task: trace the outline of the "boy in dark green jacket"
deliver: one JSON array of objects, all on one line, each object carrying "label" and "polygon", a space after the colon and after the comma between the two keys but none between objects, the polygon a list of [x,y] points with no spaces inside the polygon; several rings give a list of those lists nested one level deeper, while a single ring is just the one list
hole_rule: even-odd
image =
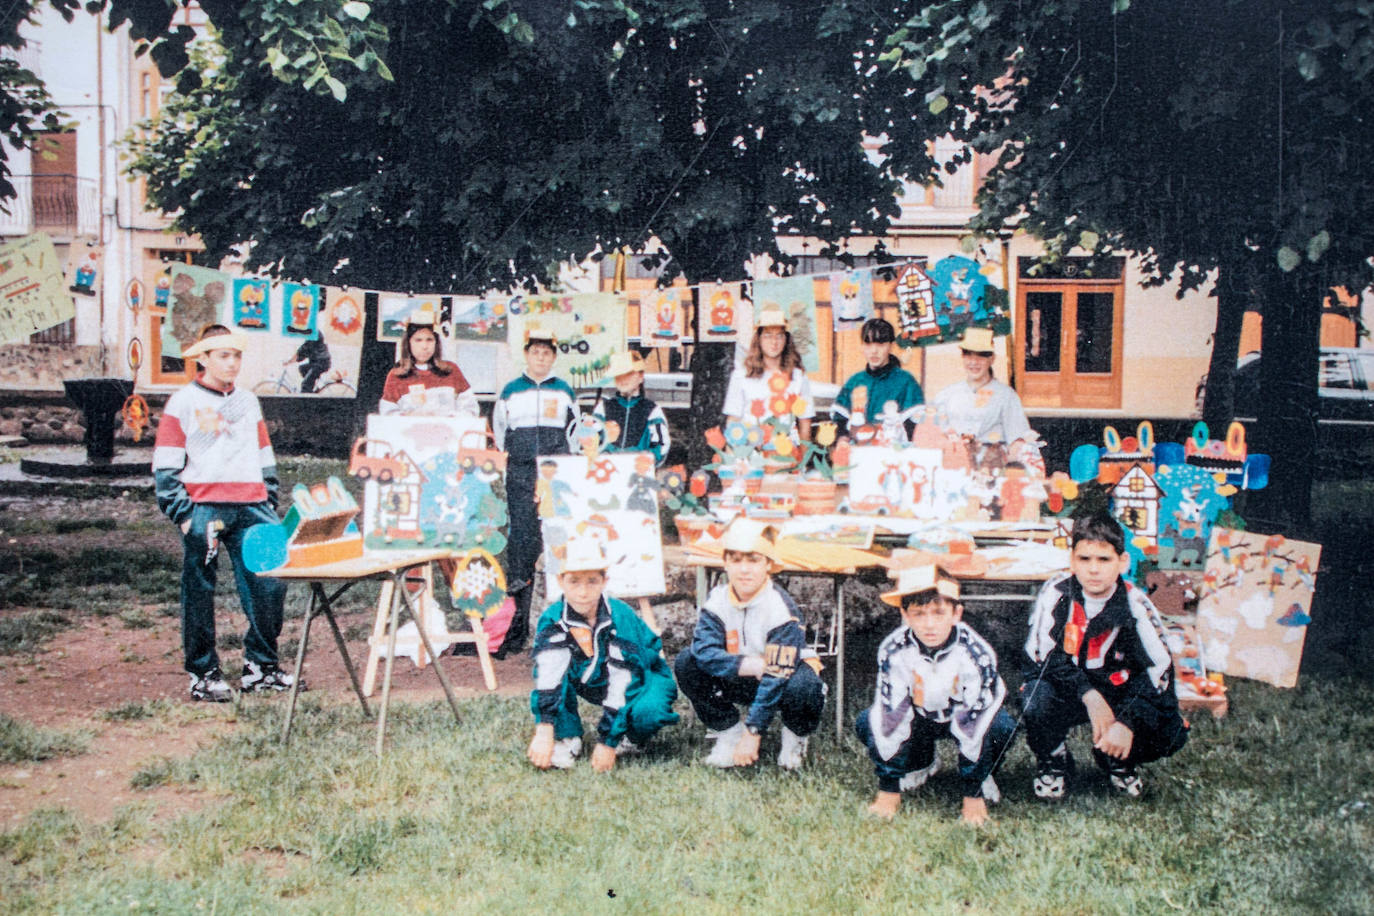
[{"label": "boy in dark green jacket", "polygon": [[660,729],[679,720],[672,707],[678,691],[662,652],[660,639],[625,602],[603,596],[608,563],[598,542],[584,538],[569,542],[558,579],[564,597],[550,605],[539,619],[534,640],[534,685],[530,703],[537,725],[526,755],[537,768],[571,768],[582,749],[583,726],[578,711],[578,696],[602,708],[597,727],[598,742],[590,759],[594,770],[605,773],[614,767],[618,753],[643,746]]},{"label": "boy in dark green jacket", "polygon": [[850,437],[852,428],[876,424],[883,413],[893,410],[902,418],[908,438],[915,424],[914,408],[924,403],[923,391],[913,376],[903,368],[893,352],[896,331],[889,322],[879,317],[865,322],[861,330],[862,349],[867,366],[847,380],[832,405],[832,418],[837,427],[837,436],[841,441]]}]

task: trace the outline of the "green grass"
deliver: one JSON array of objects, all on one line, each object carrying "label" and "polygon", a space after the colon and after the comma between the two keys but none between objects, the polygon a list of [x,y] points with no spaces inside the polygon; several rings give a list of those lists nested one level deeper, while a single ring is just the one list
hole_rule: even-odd
[{"label": "green grass", "polygon": [[1029,799],[1030,757],[1019,740],[999,777],[1008,800],[993,809],[993,826],[975,831],[957,822],[958,786],[951,764],[907,801],[894,823],[877,822],[861,812],[875,790],[870,766],[852,739],[816,738],[804,772],[783,774],[770,761],[750,772],[718,772],[701,765],[702,729],[687,722],[665,732],[650,751],[599,777],[583,762],[572,772],[537,773],[522,759],[531,724],[523,700],[482,698],[462,703],[464,722],[456,727],[444,704],[393,704],[387,753],[380,761],[372,754],[373,727],[353,705],[325,705],[307,693],[291,746],[278,745],[283,702],[245,702],[234,734],[187,760],[151,760],[134,778],[139,787],[174,786],[201,793],[202,806],[176,819],[153,821],[135,804],[109,824],[90,825],[49,810],[0,835],[0,893],[10,912],[179,912],[195,909],[241,912],[597,912],[623,906],[625,912],[931,912],[1062,913],[1207,911],[1367,913],[1374,886],[1368,863],[1374,855],[1373,685],[1311,680],[1294,692],[1234,681],[1230,718],[1195,718],[1192,739],[1177,757],[1146,768],[1147,797],[1133,803],[1111,797],[1091,772],[1068,801],[1051,807]]},{"label": "green grass", "polygon": [[16,763],[47,760],[58,756],[75,756],[86,753],[92,734],[85,730],[70,732],[39,728],[0,713],[0,763]]}]

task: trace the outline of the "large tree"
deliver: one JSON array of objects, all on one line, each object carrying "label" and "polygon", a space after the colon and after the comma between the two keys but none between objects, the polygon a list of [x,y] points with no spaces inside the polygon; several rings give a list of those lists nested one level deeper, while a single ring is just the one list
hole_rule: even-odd
[{"label": "large tree", "polygon": [[[857,234],[882,235],[898,210],[899,183],[864,141],[894,134],[916,104],[905,77],[864,68],[881,49],[886,27],[858,0],[806,5],[725,0],[567,0],[394,0],[373,6],[370,19],[387,32],[386,74],[372,69],[340,74],[346,103],[312,90],[309,81],[283,81],[259,63],[272,55],[247,20],[217,17],[219,44],[193,67],[205,81],[172,98],[154,132],[135,146],[134,170],[147,177],[150,199],[202,238],[212,259],[246,243],[249,264],[303,278],[378,288],[465,292],[551,278],[558,264],[624,248],[643,254],[653,242],[666,258],[666,277],[683,274],[693,282],[739,277],[748,258],[765,253],[784,261],[777,237],[793,233],[820,240],[817,252],[845,253],[846,241]],[[728,356],[702,346],[694,356],[696,418],[717,416]]]},{"label": "large tree", "polygon": [[[1218,358],[1233,361],[1240,313],[1256,294],[1262,299],[1264,354],[1257,446],[1276,458],[1269,496],[1258,508],[1268,521],[1290,523],[1308,517],[1316,435],[1316,361],[1320,306],[1333,283],[1361,290],[1371,281],[1374,130],[1370,74],[1374,61],[1374,5],[1344,0],[1210,0],[1189,4],[1160,0],[1069,0],[1032,4],[1010,0],[924,4],[892,36],[886,60],[908,73],[925,106],[913,136],[947,132],[998,158],[980,194],[976,229],[993,232],[1014,224],[1046,239],[1052,251],[1137,252],[1154,280],[1195,288],[1218,274],[1218,341],[1231,344]],[[904,170],[903,151],[893,146],[894,168]]]},{"label": "large tree", "polygon": [[395,0],[372,7],[371,19],[388,34],[386,81],[371,70],[340,74],[347,103],[310,91],[309,82],[284,82],[259,63],[273,56],[247,18],[216,17],[220,49],[199,67],[205,84],[173,99],[155,133],[136,146],[135,171],[148,177],[150,198],[203,238],[213,256],[250,241],[249,261],[297,275],[369,285],[461,291],[549,277],[555,264],[626,246],[638,252],[655,237],[672,257],[670,269],[697,280],[737,276],[746,257],[777,252],[778,234],[801,233],[838,246],[855,232],[881,233],[897,210],[898,183],[863,148],[863,137],[883,134],[911,103],[904,82],[860,72],[860,54],[883,38],[861,3],[837,2],[809,6],[705,0],[526,2]]}]

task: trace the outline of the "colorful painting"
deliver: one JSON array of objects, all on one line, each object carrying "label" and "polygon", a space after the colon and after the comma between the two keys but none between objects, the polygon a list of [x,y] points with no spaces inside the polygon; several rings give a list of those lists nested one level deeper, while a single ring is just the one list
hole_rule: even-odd
[{"label": "colorful painting", "polygon": [[1197,614],[1197,633],[1210,669],[1262,681],[1282,688],[1296,685],[1322,546],[1288,539],[1280,535],[1266,535],[1214,526],[1209,541]]},{"label": "colorful painting", "polygon": [[75,305],[71,294],[63,290],[61,268],[51,238],[40,232],[0,246],[0,341],[24,339],[36,331],[43,330],[75,317]]},{"label": "colorful painting", "polygon": [[454,340],[473,341],[504,342],[507,338],[508,297],[494,296],[451,296],[449,337]]},{"label": "colorful painting", "polygon": [[933,519],[941,517],[936,496],[937,482],[942,463],[942,452],[932,449],[868,446],[851,448],[849,482],[849,509],[856,513]]},{"label": "colorful painting", "polygon": [[271,290],[271,283],[267,279],[251,277],[233,278],[232,285],[230,327],[252,332],[261,332],[270,330],[270,314],[269,301]]},{"label": "colorful painting", "polygon": [[[988,305],[988,282],[976,261],[964,257],[950,256],[940,260],[928,272],[933,285],[933,303],[944,340],[957,340],[969,326],[991,327],[990,321],[998,317]],[[1005,334],[1010,330],[1008,326],[999,332]]]},{"label": "colorful painting", "polygon": [[224,323],[232,317],[227,312],[231,277],[219,271],[174,262],[169,269],[169,291],[167,299],[167,312],[162,324],[161,353],[167,357],[180,357],[183,347],[193,343],[207,324]]},{"label": "colorful painting", "polygon": [[403,338],[406,326],[412,315],[422,309],[428,309],[438,316],[442,297],[435,295],[413,297],[380,292],[378,300],[379,305],[377,337],[379,341],[399,341]]},{"label": "colorful painting", "polygon": [[733,342],[749,333],[750,310],[744,303],[740,283],[717,283],[703,285],[699,291],[700,333],[703,340],[713,342]]},{"label": "colorful painting", "polygon": [[314,285],[308,285],[292,282],[282,283],[281,307],[282,311],[281,329],[284,336],[300,338],[316,337],[316,322],[320,304],[321,287]]},{"label": "colorful painting", "polygon": [[789,331],[802,360],[803,368],[809,373],[819,371],[819,348],[816,319],[815,283],[811,275],[779,278],[769,277],[754,280],[754,320],[765,310],[781,310],[787,317]]},{"label": "colorful painting", "polygon": [[680,345],[683,332],[685,311],[682,298],[686,291],[680,288],[671,287],[642,294],[639,298],[639,345],[646,347],[673,347]]},{"label": "colorful painting", "polygon": [[906,262],[898,268],[895,289],[898,305],[898,340],[906,344],[939,342],[940,330],[934,308],[933,284],[925,269],[925,260]]},{"label": "colorful painting", "polygon": [[626,299],[613,293],[587,293],[562,296],[525,296],[518,303],[511,301],[508,340],[512,355],[523,352],[526,329],[533,327],[553,332],[558,356],[554,371],[575,387],[588,387],[598,383],[609,366],[611,355],[626,348]]},{"label": "colorful painting", "polygon": [[363,535],[366,548],[375,550],[438,547],[466,550],[479,547],[495,555],[506,545],[507,512],[504,497],[504,454],[489,448],[485,420],[473,417],[422,417],[369,415],[366,437],[355,444],[348,472],[364,481]]},{"label": "colorful painting", "polygon": [[652,455],[645,452],[622,452],[609,455],[552,457],[541,460],[540,478],[536,485],[544,528],[546,588],[551,601],[561,594],[557,581],[566,543],[574,536],[592,537],[601,543],[609,560],[607,593],[622,598],[661,595],[666,588],[658,505],[658,488]]},{"label": "colorful painting", "polygon": [[831,273],[829,277],[829,287],[833,326],[836,332],[856,328],[874,315],[874,302],[872,286],[872,272],[868,270],[850,270]]}]

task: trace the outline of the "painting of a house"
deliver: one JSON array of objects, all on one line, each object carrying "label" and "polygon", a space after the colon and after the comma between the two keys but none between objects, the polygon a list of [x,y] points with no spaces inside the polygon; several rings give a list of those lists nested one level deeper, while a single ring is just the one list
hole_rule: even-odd
[{"label": "painting of a house", "polygon": [[1155,479],[1139,464],[1135,464],[1124,474],[1111,490],[1113,509],[1116,518],[1137,538],[1145,539],[1151,545],[1156,545],[1159,534],[1159,508],[1161,497],[1161,490]]}]

